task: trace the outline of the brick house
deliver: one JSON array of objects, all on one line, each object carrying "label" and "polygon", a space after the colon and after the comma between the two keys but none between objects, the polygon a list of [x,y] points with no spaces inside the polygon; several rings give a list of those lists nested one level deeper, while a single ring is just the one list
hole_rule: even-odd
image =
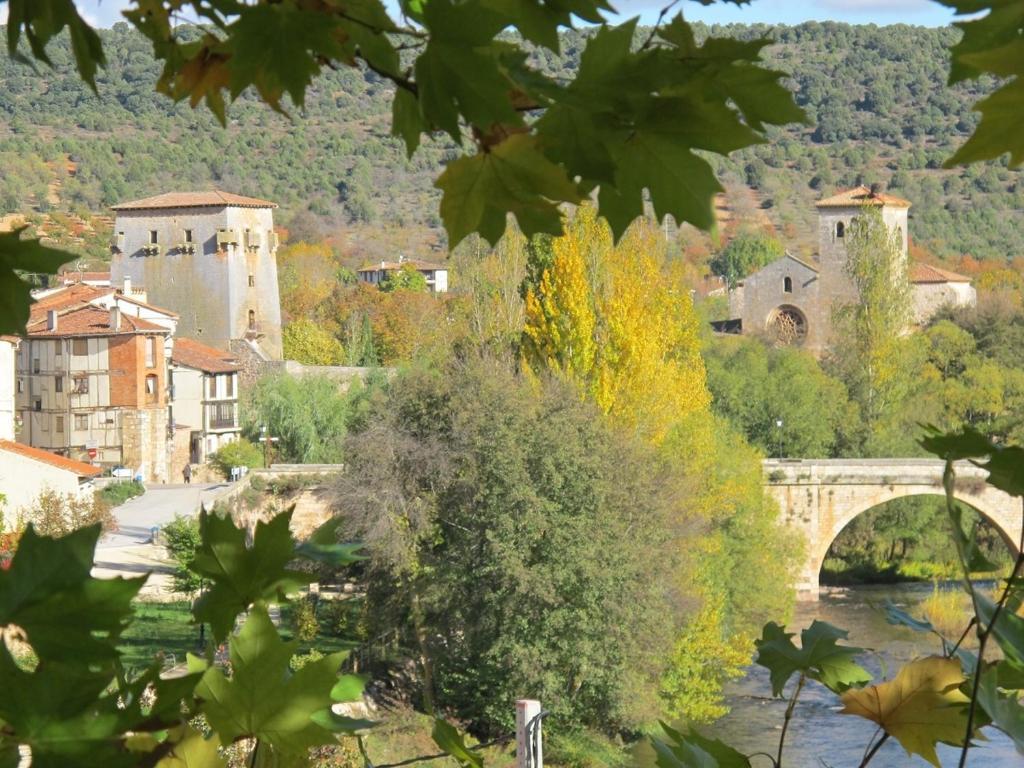
[{"label": "brick house", "polygon": [[443,265],[417,259],[407,259],[400,257],[398,261],[382,261],[376,264],[367,265],[357,270],[357,276],[360,281],[379,286],[386,278],[390,274],[406,268],[412,268],[421,274],[425,278],[428,289],[434,293],[443,293],[448,291],[448,269]]},{"label": "brick house", "polygon": [[97,299],[90,286],[74,286],[62,294],[47,296],[35,305],[16,357],[16,396],[20,443],[105,467],[128,466],[150,481],[167,482],[168,474],[167,340],[172,331],[164,324],[125,312],[115,300],[108,308],[88,302]]}]

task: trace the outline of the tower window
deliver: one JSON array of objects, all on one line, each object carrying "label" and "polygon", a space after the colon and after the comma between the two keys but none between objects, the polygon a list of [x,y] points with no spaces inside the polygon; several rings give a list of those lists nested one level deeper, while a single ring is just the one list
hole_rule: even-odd
[{"label": "tower window", "polygon": [[792,278],[788,276],[784,278],[784,293],[792,293],[793,287]]},{"label": "tower window", "polygon": [[841,221],[836,223],[836,227],[835,232],[836,238],[844,238],[845,234],[845,223]]},{"label": "tower window", "polygon": [[254,287],[255,285],[255,278],[253,274],[249,274],[248,277],[248,286],[250,287]]},{"label": "tower window", "polygon": [[184,243],[193,243],[193,231],[190,229],[185,229],[183,233],[184,237]]},{"label": "tower window", "polygon": [[250,309],[248,312],[248,327],[251,331],[256,329],[256,315],[255,310]]},{"label": "tower window", "polygon": [[158,244],[158,231],[152,229],[149,233],[149,244]]}]

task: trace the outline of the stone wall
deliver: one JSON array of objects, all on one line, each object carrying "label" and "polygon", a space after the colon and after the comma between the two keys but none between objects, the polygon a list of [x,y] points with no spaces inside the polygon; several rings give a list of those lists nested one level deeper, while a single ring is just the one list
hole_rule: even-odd
[{"label": "stone wall", "polygon": [[144,481],[164,483],[169,481],[168,466],[169,458],[167,428],[168,418],[167,407],[158,408],[128,409],[122,410],[122,438],[123,442],[122,457],[125,465],[143,473]]}]

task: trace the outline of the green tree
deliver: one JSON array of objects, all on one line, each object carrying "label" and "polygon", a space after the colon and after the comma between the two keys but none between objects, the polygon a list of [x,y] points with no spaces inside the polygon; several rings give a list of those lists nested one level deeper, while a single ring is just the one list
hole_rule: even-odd
[{"label": "green tree", "polygon": [[249,396],[249,406],[246,412],[244,431],[254,438],[265,428],[270,436],[280,438],[272,446],[277,461],[300,463],[335,463],[341,460],[343,453],[342,447],[349,411],[348,398],[338,382],[326,376],[320,375],[293,376],[283,373],[264,376],[256,382]]},{"label": "green tree", "polygon": [[408,646],[421,649],[438,704],[452,710],[482,733],[494,733],[512,725],[507,703],[528,689],[557,714],[564,729],[583,724],[609,733],[646,722],[658,712],[657,682],[673,640],[679,610],[666,600],[679,551],[669,540],[670,518],[676,517],[672,495],[680,480],[664,458],[629,434],[611,427],[567,385],[545,378],[537,386],[496,363],[453,363],[443,370],[405,372],[391,385],[389,397],[365,429],[346,440],[346,464],[336,490],[346,533],[365,541],[370,555],[368,597],[371,621],[404,634]]},{"label": "green tree", "polygon": [[174,570],[172,575],[174,591],[192,596],[200,592],[206,582],[189,568],[201,543],[201,539],[198,521],[193,517],[176,515],[174,519],[162,528],[161,533],[167,551],[174,563]]},{"label": "green tree", "polygon": [[784,251],[781,243],[775,238],[762,231],[747,229],[739,232],[713,257],[708,266],[713,273],[726,279],[731,288],[740,280],[783,255]]},{"label": "green tree", "polygon": [[261,447],[244,438],[240,438],[223,446],[208,459],[210,463],[226,480],[231,478],[232,467],[240,467],[256,468],[264,466],[264,451]]},{"label": "green tree", "polygon": [[412,265],[405,262],[398,270],[390,270],[380,284],[380,289],[385,292],[404,291],[426,292],[428,288],[425,276]]},{"label": "green tree", "polygon": [[298,319],[285,325],[282,336],[284,355],[287,359],[310,365],[342,365],[345,361],[345,351],[340,341],[318,323],[308,319]]},{"label": "green tree", "polygon": [[853,302],[834,306],[832,314],[831,364],[839,379],[845,381],[851,398],[859,405],[868,452],[891,451],[890,437],[903,431],[900,409],[918,382],[915,371],[920,366],[919,346],[907,336],[911,319],[908,265],[902,251],[902,233],[886,224],[878,207],[865,205],[851,224],[846,237],[846,274],[853,286],[856,298]]},{"label": "green tree", "polygon": [[712,394],[712,407],[766,455],[817,458],[839,455],[849,450],[849,442],[856,432],[852,428],[859,416],[843,384],[826,373],[812,355],[800,349],[770,347],[758,340],[715,338],[705,349],[709,388]]}]

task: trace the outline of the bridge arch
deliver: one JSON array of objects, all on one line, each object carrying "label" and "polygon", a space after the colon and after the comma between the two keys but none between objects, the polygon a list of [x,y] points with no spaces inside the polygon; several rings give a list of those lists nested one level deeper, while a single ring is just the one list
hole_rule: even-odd
[{"label": "bridge arch", "polygon": [[[941,461],[924,459],[808,460],[773,459],[763,462],[766,493],[778,502],[784,522],[806,539],[805,556],[796,586],[805,597],[817,597],[820,570],[829,549],[842,530],[861,514],[895,499],[916,496],[945,496],[942,481],[944,465]],[[1020,501],[984,483],[987,472],[964,462],[957,467],[956,499],[975,510],[996,528],[1011,551],[1015,554],[1024,521]]]}]

